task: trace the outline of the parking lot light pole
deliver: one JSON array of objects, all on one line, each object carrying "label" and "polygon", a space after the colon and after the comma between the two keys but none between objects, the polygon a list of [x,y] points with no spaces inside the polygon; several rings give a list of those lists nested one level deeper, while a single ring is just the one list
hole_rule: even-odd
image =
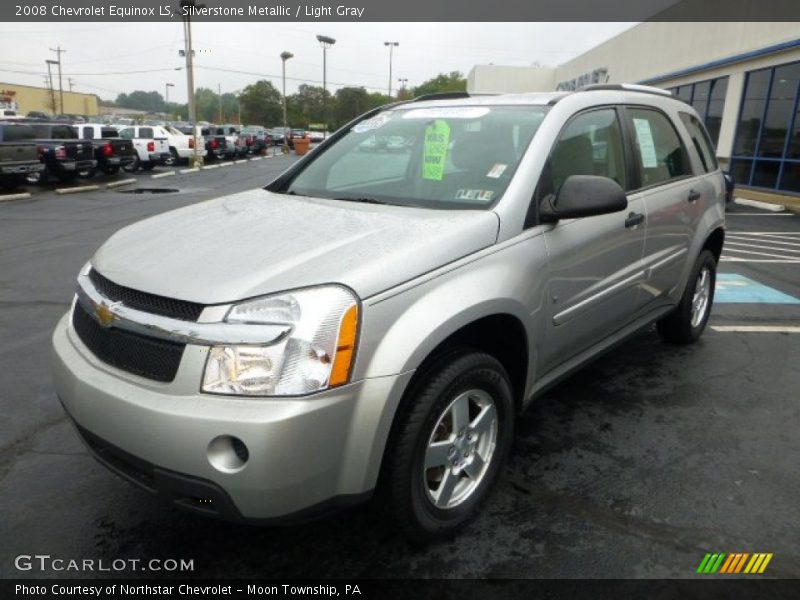
[{"label": "parking lot light pole", "polygon": [[407,81],[408,83],[408,78],[398,78],[398,81],[400,85],[400,86],[398,94],[399,97],[400,93],[405,93],[406,87]]},{"label": "parking lot light pole", "polygon": [[165,120],[169,120],[168,114],[169,112],[169,89],[170,87],[174,87],[174,84],[170,83],[166,83],[165,86]]},{"label": "parking lot light pole", "polygon": [[60,106],[60,114],[65,114],[64,103],[63,91],[62,76],[62,71],[61,54],[67,51],[63,49],[59,45],[56,49],[50,48],[50,50],[57,53],[58,59],[59,60],[55,61],[58,65],[59,88]]},{"label": "parking lot light pole", "polygon": [[326,73],[326,59],[327,49],[336,43],[335,39],[327,36],[317,35],[316,37],[323,49],[323,109],[324,131],[324,137],[327,138],[327,96]]},{"label": "parking lot light pole", "polygon": [[392,66],[393,48],[399,46],[399,42],[393,41],[387,41],[383,44],[389,48],[389,76],[388,95],[390,99],[392,95]]},{"label": "parking lot light pole", "polygon": [[285,51],[280,54],[280,58],[282,59],[282,89],[283,111],[283,121],[284,141],[283,145],[285,153],[288,153],[288,142],[287,133],[288,129],[287,112],[286,83],[286,62],[294,56],[291,52]]}]

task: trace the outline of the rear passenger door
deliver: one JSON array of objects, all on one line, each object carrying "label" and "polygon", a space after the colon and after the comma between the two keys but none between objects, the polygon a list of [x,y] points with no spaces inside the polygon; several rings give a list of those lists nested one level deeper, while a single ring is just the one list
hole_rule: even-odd
[{"label": "rear passenger door", "polygon": [[[641,264],[644,241],[643,209],[639,197],[628,194],[628,209],[616,213],[576,219],[562,219],[544,233],[550,268],[547,311],[548,317],[546,352],[541,358],[542,371],[549,371],[631,323],[643,274]],[[631,189],[630,162],[626,152],[619,111],[616,107],[602,107],[579,113],[566,124],[551,152],[537,188],[535,202],[539,203],[549,194],[556,194],[562,183],[571,175],[597,175],[614,179],[625,190]]]},{"label": "rear passenger door", "polygon": [[703,196],[708,193],[699,176],[695,176],[687,149],[676,125],[666,113],[654,107],[628,106],[625,110],[634,159],[638,171],[639,189],[646,214],[646,235],[643,260],[646,279],[636,304],[643,310],[650,310],[661,304],[669,304],[670,295],[676,292],[688,255],[692,235],[702,214]]}]

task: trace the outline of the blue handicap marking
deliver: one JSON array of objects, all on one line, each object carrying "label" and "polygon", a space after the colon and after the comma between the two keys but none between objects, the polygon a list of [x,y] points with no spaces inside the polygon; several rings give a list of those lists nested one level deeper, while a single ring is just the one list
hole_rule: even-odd
[{"label": "blue handicap marking", "polygon": [[800,304],[800,299],[765,285],[742,275],[729,273],[720,273],[717,275],[714,303],[752,303],[775,304]]}]

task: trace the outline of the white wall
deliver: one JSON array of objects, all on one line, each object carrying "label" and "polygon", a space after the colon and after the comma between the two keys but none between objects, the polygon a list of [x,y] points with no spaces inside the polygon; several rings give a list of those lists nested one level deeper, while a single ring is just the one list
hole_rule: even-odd
[{"label": "white wall", "polygon": [[644,22],[603,43],[580,56],[556,68],[556,83],[578,77],[599,68],[607,68],[608,83],[636,82],[666,75],[670,73],[757,49],[800,38],[800,22],[725,22],[705,23],[665,22]]},{"label": "white wall", "polygon": [[467,79],[467,91],[471,93],[512,93],[536,91],[551,91],[555,89],[555,69],[547,67],[521,67],[511,66],[477,65],[470,70]]}]

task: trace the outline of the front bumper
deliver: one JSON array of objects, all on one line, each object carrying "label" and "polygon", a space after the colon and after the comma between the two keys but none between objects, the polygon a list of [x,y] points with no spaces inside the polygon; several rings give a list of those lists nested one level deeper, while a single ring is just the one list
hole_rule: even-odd
[{"label": "front bumper", "polygon": [[[180,506],[207,513],[212,505],[217,516],[235,520],[267,522],[300,514],[343,499],[363,498],[375,485],[394,410],[412,373],[364,380],[304,398],[236,398],[198,393],[206,352],[205,347],[187,346],[175,382],[159,383],[120,371],[97,360],[76,336],[66,315],[57,325],[53,338],[53,374],[57,393],[93,454],[103,463],[143,487],[167,497]],[[250,454],[245,466],[235,472],[218,470],[209,460],[209,442],[222,435],[238,437],[247,447]],[[111,459],[103,457],[102,447],[111,447]]]}]

